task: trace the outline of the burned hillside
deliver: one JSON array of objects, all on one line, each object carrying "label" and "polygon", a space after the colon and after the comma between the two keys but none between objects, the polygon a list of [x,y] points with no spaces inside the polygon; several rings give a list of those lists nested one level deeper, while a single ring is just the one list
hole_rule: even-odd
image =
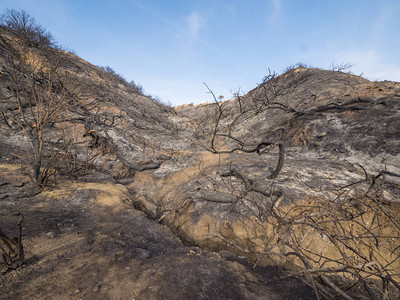
[{"label": "burned hillside", "polygon": [[72,53],[48,45],[26,44],[22,38],[0,27],[0,228],[9,235],[16,228],[15,212],[24,214],[23,243],[26,263],[12,271],[6,259],[0,285],[3,298],[33,298],[39,294],[45,297],[117,298],[154,299],[178,298],[221,299],[286,299],[314,297],[318,299],[363,298],[396,299],[400,291],[400,82],[371,82],[361,77],[342,72],[300,67],[291,69],[280,75],[268,74],[260,85],[248,93],[227,101],[219,101],[206,84],[210,97],[208,104],[169,107],[143,94],[140,88],[106,69],[94,66]]}]

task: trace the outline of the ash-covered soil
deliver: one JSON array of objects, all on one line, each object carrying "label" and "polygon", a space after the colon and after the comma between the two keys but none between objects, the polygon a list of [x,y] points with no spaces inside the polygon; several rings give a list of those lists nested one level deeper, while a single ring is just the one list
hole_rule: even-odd
[{"label": "ash-covered soil", "polygon": [[25,216],[23,226],[23,245],[25,250],[26,260],[23,266],[15,270],[6,270],[5,264],[0,264],[3,272],[0,276],[0,299],[308,299],[313,298],[312,290],[295,279],[272,282],[283,274],[284,270],[274,267],[254,268],[244,260],[228,252],[214,253],[195,247],[187,247],[166,227],[149,218],[143,213],[122,202],[127,201],[126,187],[108,182],[86,182],[62,181],[45,189],[41,194],[32,197],[28,178],[22,175],[19,165],[3,163],[0,166],[1,173],[0,182],[0,228],[11,237],[17,234],[16,224],[17,218],[13,214],[19,212]]}]

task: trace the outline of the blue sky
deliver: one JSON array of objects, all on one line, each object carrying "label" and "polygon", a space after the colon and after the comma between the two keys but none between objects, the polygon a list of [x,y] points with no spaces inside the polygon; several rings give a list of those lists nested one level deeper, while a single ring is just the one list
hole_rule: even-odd
[{"label": "blue sky", "polygon": [[72,49],[81,57],[96,65],[109,66],[127,79],[142,84],[146,92],[172,104],[195,103],[213,101],[202,82],[206,82],[217,95],[224,95],[226,100],[232,97],[232,92],[241,89],[244,93],[254,88],[268,72],[268,68],[279,73],[288,66],[300,62],[313,66],[328,68],[330,64],[353,63],[352,72],[358,75],[363,72],[365,77],[371,80],[389,80],[400,81],[400,1],[396,0],[317,0],[246,0],[177,0],[165,1],[146,0],[0,0],[0,11],[13,8],[25,10],[52,33],[61,44]]}]

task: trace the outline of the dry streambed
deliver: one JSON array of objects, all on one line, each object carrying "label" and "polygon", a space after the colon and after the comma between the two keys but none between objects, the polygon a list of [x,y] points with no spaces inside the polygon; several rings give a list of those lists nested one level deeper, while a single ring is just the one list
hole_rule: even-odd
[{"label": "dry streambed", "polygon": [[26,260],[22,267],[2,274],[0,278],[0,299],[7,299],[190,299],[281,299],[289,297],[307,298],[312,297],[312,290],[293,278],[283,283],[279,281],[268,285],[262,283],[270,279],[282,275],[282,270],[273,267],[267,268],[253,268],[244,261],[227,252],[215,253],[195,247],[187,247],[167,228],[150,219],[143,213],[125,204],[129,196],[128,189],[122,185],[104,182],[83,182],[61,181],[34,197],[25,197],[29,190],[28,181],[14,165],[1,164],[1,195],[8,195],[0,201],[0,227],[11,236],[15,234],[15,217],[11,215],[17,211],[25,215],[23,238]]}]

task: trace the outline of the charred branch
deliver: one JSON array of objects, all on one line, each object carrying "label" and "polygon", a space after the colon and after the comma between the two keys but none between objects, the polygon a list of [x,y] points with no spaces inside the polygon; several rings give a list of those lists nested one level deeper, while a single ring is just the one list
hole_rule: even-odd
[{"label": "charred branch", "polygon": [[115,153],[120,161],[126,166],[136,171],[142,171],[147,170],[158,169],[162,164],[162,162],[160,161],[152,161],[146,162],[142,164],[127,161],[119,152],[115,152]]},{"label": "charred branch", "polygon": [[23,214],[17,214],[20,218],[17,225],[18,229],[18,237],[15,241],[7,237],[0,228],[0,249],[2,253],[2,257],[8,269],[15,269],[19,267],[23,264],[25,258],[24,253],[22,242],[22,230]]},{"label": "charred branch", "polygon": [[269,179],[273,179],[277,178],[277,177],[282,169],[282,168],[284,164],[285,149],[283,144],[279,144],[279,157],[277,165],[275,169],[272,173],[272,174],[268,176]]}]

